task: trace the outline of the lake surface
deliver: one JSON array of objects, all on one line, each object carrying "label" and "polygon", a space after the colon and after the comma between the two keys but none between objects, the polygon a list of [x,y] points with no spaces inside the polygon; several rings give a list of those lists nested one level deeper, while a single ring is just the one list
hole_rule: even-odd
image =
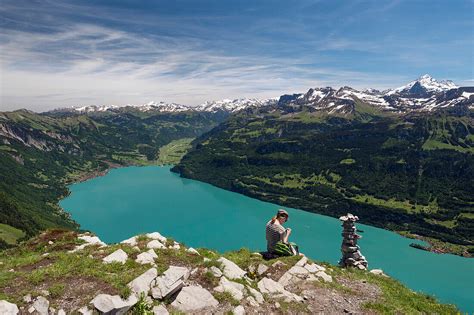
[{"label": "lake surface", "polygon": [[[258,251],[265,250],[265,224],[275,213],[279,206],[220,189],[202,182],[180,178],[178,174],[171,173],[169,167],[148,166],[114,169],[105,176],[69,186],[72,194],[59,203],[85,229],[93,231],[106,243],[119,242],[136,234],[156,231],[193,247],[205,247],[222,251],[234,250],[243,247]],[[368,260],[370,269],[380,268],[412,289],[434,295],[443,302],[456,304],[463,312],[474,312],[474,260],[452,255],[440,255],[408,247],[413,241],[388,231],[360,224],[363,237],[360,241],[361,250]],[[286,225],[293,230],[290,239],[297,243],[302,251],[311,258],[336,264],[340,258],[341,228],[339,220],[295,209],[287,208],[291,218]]]}]

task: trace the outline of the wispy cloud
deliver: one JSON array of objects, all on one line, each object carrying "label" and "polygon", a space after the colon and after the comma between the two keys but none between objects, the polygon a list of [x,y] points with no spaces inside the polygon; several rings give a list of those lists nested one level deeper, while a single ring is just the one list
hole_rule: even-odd
[{"label": "wispy cloud", "polygon": [[[87,6],[67,1],[58,2],[42,1],[33,6],[19,1],[6,1],[0,10],[0,41],[1,93],[0,106],[2,110],[24,107],[40,110],[61,106],[113,103],[119,105],[143,103],[152,100],[174,101],[194,105],[209,99],[241,97],[274,97],[285,93],[300,92],[310,87],[350,85],[357,88],[369,87],[384,88],[397,86],[432,68],[435,57],[437,66],[461,67],[464,58],[446,58],[440,44],[427,39],[419,39],[415,48],[412,37],[389,33],[376,37],[356,31],[352,34],[344,33],[347,28],[357,29],[360,20],[343,16],[357,9],[364,19],[376,14],[389,14],[404,2],[389,1],[381,5],[377,3],[355,2],[336,8],[328,7],[326,2],[303,2],[292,7],[283,2],[275,3],[276,14],[267,14],[262,10],[268,8],[258,2],[253,6],[240,6],[204,9],[199,7],[177,9],[167,7],[165,2],[158,1],[159,7],[137,9],[133,7],[106,7],[91,4]],[[442,43],[463,52],[470,44],[468,35],[465,39],[454,37]],[[344,17],[344,23],[336,22]]]}]

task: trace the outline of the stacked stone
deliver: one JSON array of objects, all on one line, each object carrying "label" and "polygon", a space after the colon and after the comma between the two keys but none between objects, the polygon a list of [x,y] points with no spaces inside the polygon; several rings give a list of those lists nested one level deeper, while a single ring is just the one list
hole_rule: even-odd
[{"label": "stacked stone", "polygon": [[360,219],[358,217],[348,213],[348,214],[339,218],[342,222],[343,231],[342,233],[343,239],[341,247],[342,257],[340,261],[339,260],[339,265],[343,267],[356,267],[363,270],[366,270],[368,266],[368,263],[364,256],[360,253],[360,248],[357,244],[358,239],[362,237],[356,233],[357,229],[354,223]]}]

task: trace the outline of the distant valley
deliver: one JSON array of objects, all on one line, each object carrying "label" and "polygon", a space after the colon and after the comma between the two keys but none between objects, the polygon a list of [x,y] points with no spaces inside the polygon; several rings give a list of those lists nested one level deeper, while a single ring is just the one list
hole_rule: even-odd
[{"label": "distant valley", "polygon": [[56,110],[40,114],[24,110],[0,113],[0,222],[24,233],[27,238],[48,226],[78,227],[57,205],[58,200],[67,194],[66,184],[103,173],[109,168],[124,165],[142,165],[180,162],[173,168],[183,176],[207,182],[223,188],[284,205],[333,216],[350,211],[360,215],[363,222],[411,235],[422,235],[440,250],[468,256],[474,254],[474,87],[458,87],[450,81],[439,81],[425,75],[402,87],[386,91],[368,90],[360,91],[347,87],[336,89],[328,87],[311,89],[305,93],[284,95],[268,100],[246,99],[211,101],[195,107],[172,103],[151,102],[143,105],[119,107],[111,105],[86,106]]}]

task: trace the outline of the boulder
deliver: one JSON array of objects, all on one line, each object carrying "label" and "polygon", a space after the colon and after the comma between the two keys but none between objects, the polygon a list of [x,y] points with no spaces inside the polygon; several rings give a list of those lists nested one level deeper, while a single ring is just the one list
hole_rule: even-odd
[{"label": "boulder", "polygon": [[245,310],[243,306],[242,305],[238,305],[240,306],[235,307],[232,312],[233,314],[234,315],[243,315],[245,314]]},{"label": "boulder", "polygon": [[267,266],[263,264],[259,264],[257,268],[257,272],[260,276],[261,275],[267,271],[268,269],[268,267]]},{"label": "boulder", "polygon": [[246,298],[246,299],[250,306],[253,306],[251,307],[255,308],[259,307],[259,305],[255,299],[254,297],[250,296]]},{"label": "boulder", "polygon": [[152,249],[162,249],[166,248],[160,241],[156,240],[153,240],[147,243],[147,248]]},{"label": "boulder", "polygon": [[84,315],[93,315],[93,311],[88,308],[87,306],[84,306],[77,310],[78,313]]},{"label": "boulder", "polygon": [[187,251],[187,252],[192,254],[199,255],[200,255],[198,251],[195,249],[191,247],[185,250]]},{"label": "boulder", "polygon": [[152,294],[153,298],[158,299],[162,299],[167,297],[171,295],[179,290],[184,287],[184,281],[188,278],[190,273],[187,268],[183,267],[170,266],[163,274],[162,276],[156,278],[151,284],[152,288]]},{"label": "boulder", "polygon": [[385,275],[382,269],[373,269],[369,271],[371,272],[370,273],[377,275],[379,275],[387,277],[386,273]]},{"label": "boulder", "polygon": [[264,277],[257,284],[259,289],[261,293],[265,293],[270,294],[279,293],[285,291],[284,287],[280,284],[271,279]]},{"label": "boulder", "polygon": [[223,272],[223,273],[227,278],[232,279],[240,279],[244,277],[246,273],[246,272],[233,262],[223,257],[221,257],[217,260],[222,264]]},{"label": "boulder", "polygon": [[91,302],[97,310],[103,313],[108,313],[118,315],[126,314],[131,307],[136,304],[138,300],[136,296],[132,294],[127,300],[123,300],[120,296],[116,295],[113,296],[105,294],[98,294]]},{"label": "boulder", "polygon": [[19,310],[16,304],[10,303],[4,300],[0,300],[0,314],[11,315],[15,315],[19,313]]},{"label": "boulder", "polygon": [[287,272],[291,274],[292,275],[304,275],[302,276],[309,274],[309,271],[305,268],[304,267],[295,265],[296,266],[291,267]]},{"label": "boulder", "polygon": [[282,277],[278,280],[278,283],[282,285],[284,287],[290,284],[291,280],[292,280],[293,276],[291,273],[287,272],[285,272]]},{"label": "boulder", "polygon": [[71,253],[84,249],[86,246],[95,245],[106,246],[106,244],[100,240],[97,236],[83,235],[81,235],[77,238],[85,241],[85,244],[80,245],[75,247],[74,249],[69,251]]},{"label": "boulder", "polygon": [[319,271],[325,271],[326,269],[327,268],[318,265],[314,263],[310,264],[307,264],[303,267],[311,273],[315,273]]},{"label": "boulder", "polygon": [[244,291],[245,287],[242,284],[231,281],[230,281],[224,276],[220,278],[219,286],[213,289],[218,292],[227,292],[231,294],[234,299],[239,300],[239,301],[243,299],[244,295]]},{"label": "boulder", "polygon": [[209,270],[210,270],[210,271],[215,277],[219,277],[219,278],[223,275],[221,270],[218,268],[214,266],[211,266]]},{"label": "boulder", "polygon": [[153,314],[154,315],[169,315],[169,313],[167,309],[161,304],[157,306],[154,306],[152,310]]},{"label": "boulder", "polygon": [[247,286],[247,289],[257,303],[258,304],[260,304],[264,302],[264,298],[262,294],[257,290],[249,286]]},{"label": "boulder", "polygon": [[280,283],[276,282],[271,279],[265,277],[257,283],[259,289],[261,293],[268,294],[275,298],[281,298],[288,302],[296,301],[299,302],[303,301],[303,298],[284,289],[284,288]]},{"label": "boulder", "polygon": [[58,310],[58,311],[57,315],[66,315],[66,312],[62,309]]},{"label": "boulder", "polygon": [[132,292],[136,294],[138,296],[142,293],[144,293],[146,297],[147,296],[149,291],[150,290],[152,281],[157,277],[158,273],[156,268],[151,268],[138,277],[131,281],[128,285]]},{"label": "boulder", "polygon": [[134,236],[130,238],[122,241],[121,244],[127,244],[133,247],[137,245],[138,244],[137,240],[137,236]]},{"label": "boulder", "polygon": [[137,254],[136,262],[142,264],[152,264],[154,263],[154,259],[156,255],[153,251],[154,255],[148,252],[145,252],[138,255]]},{"label": "boulder", "polygon": [[182,312],[193,312],[212,307],[217,307],[219,303],[212,295],[209,291],[201,287],[195,286],[189,286],[183,288],[172,303],[171,305],[177,309]]},{"label": "boulder", "polygon": [[305,256],[304,256],[294,265],[296,266],[303,267],[308,261],[307,257]]},{"label": "boulder", "polygon": [[323,271],[320,271],[315,274],[315,275],[320,278],[325,282],[333,282],[333,280],[331,276],[327,274]]},{"label": "boulder", "polygon": [[92,245],[99,245],[106,246],[106,244],[100,240],[97,236],[84,235],[80,235],[79,237],[78,235],[78,239],[84,240],[87,244]]},{"label": "boulder", "polygon": [[128,258],[128,256],[126,252],[121,249],[118,249],[109,255],[104,258],[103,261],[104,263],[108,263],[117,262],[123,264],[125,263]]},{"label": "boulder", "polygon": [[49,303],[49,301],[45,298],[42,296],[38,296],[34,301],[32,306],[36,311],[38,314],[43,315],[48,315]]},{"label": "boulder", "polygon": [[151,239],[153,240],[157,240],[161,242],[162,243],[166,243],[167,239],[167,238],[163,236],[158,232],[154,232],[152,233],[147,233],[146,236]]}]

